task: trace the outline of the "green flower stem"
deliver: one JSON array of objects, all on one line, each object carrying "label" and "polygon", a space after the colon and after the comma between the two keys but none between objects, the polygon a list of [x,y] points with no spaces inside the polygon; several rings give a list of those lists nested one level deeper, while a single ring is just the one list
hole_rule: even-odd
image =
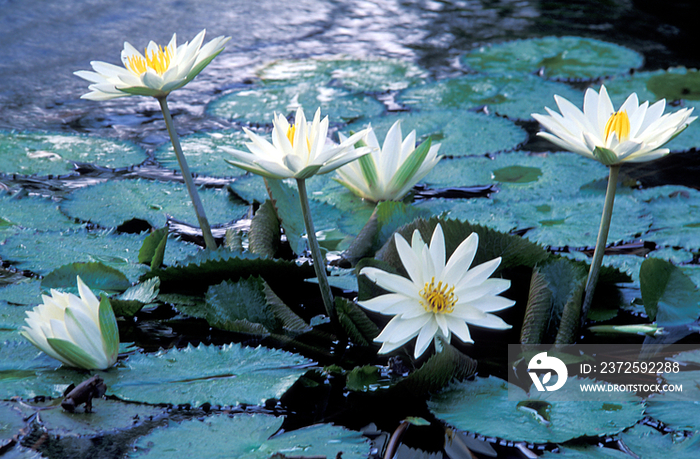
[{"label": "green flower stem", "polygon": [[310,249],[312,254],[313,264],[318,280],[320,291],[327,314],[334,325],[337,323],[337,318],[334,301],[330,286],[328,282],[325,265],[325,260],[321,252],[315,233],[313,222],[311,216],[309,203],[305,183],[305,179],[296,179],[299,192],[299,197]]},{"label": "green flower stem", "polygon": [[204,208],[196,188],[190,171],[180,144],[179,140],[167,103],[166,97],[158,97],[157,99],[160,105],[171,141],[179,164],[186,187],[191,199],[204,239],[206,248],[212,250],[216,250],[217,246],[207,219]]},{"label": "green flower stem", "polygon": [[609,165],[609,177],[602,217],[593,258],[586,284],[583,302],[581,310],[581,321],[584,321],[590,308],[593,298],[596,285],[598,279],[603,258],[610,226],[620,165]]}]

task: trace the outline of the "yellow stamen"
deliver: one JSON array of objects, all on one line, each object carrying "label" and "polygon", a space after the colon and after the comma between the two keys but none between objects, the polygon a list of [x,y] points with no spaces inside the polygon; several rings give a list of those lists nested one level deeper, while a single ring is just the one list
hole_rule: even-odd
[{"label": "yellow stamen", "polygon": [[445,284],[441,281],[439,281],[436,286],[434,276],[430,282],[426,282],[425,286],[419,293],[422,299],[420,302],[426,311],[436,313],[451,313],[454,311],[454,307],[458,299],[454,292],[455,286],[450,287],[449,284]]},{"label": "yellow stamen", "polygon": [[[290,142],[291,146],[294,147],[295,126],[296,125],[291,125],[288,130],[287,133],[287,137]],[[311,148],[311,145],[308,137],[306,137],[307,148],[310,152]]]},{"label": "yellow stamen", "polygon": [[146,72],[149,67],[162,76],[168,70],[172,57],[172,53],[169,47],[164,48],[160,46],[149,55],[147,48],[145,51],[145,59],[138,55],[132,55],[127,58],[128,63],[127,66],[131,71],[139,76]]},{"label": "yellow stamen", "polygon": [[611,115],[605,126],[605,141],[607,142],[609,138],[613,133],[617,134],[618,141],[622,142],[628,138],[630,133],[630,123],[629,118],[626,112],[621,110]]}]

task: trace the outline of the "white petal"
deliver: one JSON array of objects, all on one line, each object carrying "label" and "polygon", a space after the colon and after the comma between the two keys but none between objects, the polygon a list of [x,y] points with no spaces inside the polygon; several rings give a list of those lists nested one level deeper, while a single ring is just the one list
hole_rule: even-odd
[{"label": "white petal", "polygon": [[417,360],[425,351],[430,344],[438,329],[438,324],[435,319],[436,319],[436,315],[432,315],[431,319],[422,327],[420,331],[415,345],[414,356]]},{"label": "white petal", "polygon": [[420,290],[415,284],[405,277],[383,271],[379,269],[370,267],[361,268],[360,274],[366,275],[371,280],[384,289],[391,292],[398,293],[418,298],[418,291]]}]

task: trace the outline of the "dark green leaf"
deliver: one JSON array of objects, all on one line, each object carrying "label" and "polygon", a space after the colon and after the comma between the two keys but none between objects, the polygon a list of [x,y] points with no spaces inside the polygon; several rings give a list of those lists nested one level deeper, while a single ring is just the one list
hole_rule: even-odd
[{"label": "dark green leaf", "polygon": [[362,309],[353,302],[341,297],[336,297],[335,300],[337,314],[342,327],[354,343],[364,346],[369,346],[380,331],[376,325],[370,320]]},{"label": "dark green leaf", "polygon": [[80,276],[84,283],[91,289],[114,292],[121,292],[132,286],[126,276],[118,270],[108,266],[100,262],[91,262],[89,263],[72,263],[58,268],[46,275],[42,281],[42,288],[67,289],[76,288],[76,277]]},{"label": "dark green leaf", "polygon": [[273,258],[280,244],[280,224],[277,218],[274,207],[271,201],[266,200],[263,204],[257,211],[251,222],[250,230],[248,234],[249,246],[250,252],[268,258]]},{"label": "dark green leaf", "polygon": [[160,268],[163,262],[168,233],[168,227],[164,227],[153,231],[145,238],[139,252],[138,261],[141,263],[150,265],[152,269]]},{"label": "dark green leaf", "polygon": [[440,390],[453,381],[460,381],[476,373],[477,361],[463,354],[453,346],[442,341],[442,350],[434,354],[417,370],[411,373],[408,377],[397,384],[397,388],[402,388],[416,395],[422,395]]},{"label": "dark green leaf", "polygon": [[661,326],[683,325],[695,321],[700,314],[700,293],[694,283],[678,268],[669,262],[656,258],[649,258],[643,262],[640,271],[640,280],[642,297],[646,313],[651,320],[655,320]]}]

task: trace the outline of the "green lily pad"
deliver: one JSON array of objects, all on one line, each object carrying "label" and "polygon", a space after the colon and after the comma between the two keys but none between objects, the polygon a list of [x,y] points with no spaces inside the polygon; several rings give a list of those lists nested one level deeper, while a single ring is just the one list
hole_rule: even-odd
[{"label": "green lily pad", "polygon": [[479,47],[462,56],[461,62],[475,70],[492,73],[507,73],[515,71],[525,73],[534,73],[542,69],[546,77],[561,80],[598,78],[602,76],[622,74],[642,66],[644,60],[641,54],[625,47],[595,39],[571,36],[555,37],[554,36],[519,40]]},{"label": "green lily pad", "polygon": [[380,115],[385,109],[383,104],[370,96],[353,93],[344,89],[318,86],[308,82],[300,82],[292,85],[284,85],[280,84],[256,86],[233,92],[211,102],[207,110],[211,115],[227,119],[256,124],[272,124],[273,114],[278,113],[286,115],[293,114],[299,106],[303,107],[308,120],[312,118],[317,108],[320,107],[322,117],[328,116],[331,123],[347,122],[368,116]]},{"label": "green lily pad", "polygon": [[470,222],[470,223],[482,225],[501,232],[509,232],[516,229],[519,223],[517,219],[511,210],[510,206],[500,205],[495,205],[492,199],[484,198],[460,199],[433,198],[419,201],[413,204],[418,209],[429,211],[434,215],[457,220]]},{"label": "green lily pad", "polygon": [[373,92],[382,92],[402,89],[420,82],[425,77],[427,73],[414,64],[404,60],[380,58],[360,59],[345,57],[339,58],[319,59],[279,60],[266,65],[257,71],[257,75],[266,83],[275,83],[297,81],[303,81],[321,85],[338,86],[354,91]]},{"label": "green lily pad", "polygon": [[643,240],[652,241],[663,246],[681,247],[691,250],[700,250],[700,191],[690,188],[675,186],[664,186],[646,190],[642,190],[636,193],[637,199],[646,202],[644,211],[652,215],[653,221],[650,231],[643,236]]},{"label": "green lily pad", "polygon": [[[644,406],[639,398],[626,393],[609,394],[610,400],[590,401],[577,401],[578,383],[593,382],[587,379],[569,378],[569,382],[557,391],[539,393],[533,387],[529,395],[518,387],[508,387],[508,382],[491,376],[456,384],[429,399],[428,406],[435,416],[459,429],[514,441],[524,441],[537,443],[565,441],[583,436],[610,435],[617,433],[634,424],[643,417]],[[532,409],[522,409],[528,403],[546,406],[546,416],[535,415]]]},{"label": "green lily pad", "polygon": [[108,168],[121,168],[142,163],[146,158],[145,153],[134,144],[95,137],[52,133],[23,133],[5,132],[0,134],[0,172],[10,174],[33,175],[59,175],[71,173],[75,170],[76,163],[88,163]]},{"label": "green lily pad", "polygon": [[[18,269],[28,270],[43,276],[63,265],[76,262],[88,262],[99,261],[122,272],[132,281],[149,270],[148,266],[138,263],[138,253],[145,235],[133,234],[117,234],[109,231],[91,232],[84,231],[57,233],[39,233],[32,231],[19,231],[5,239],[3,244],[0,244],[0,257]],[[199,251],[199,247],[173,238],[169,242],[165,255],[165,263],[169,265]]]},{"label": "green lily pad", "polygon": [[4,441],[12,438],[16,435],[20,436],[20,430],[24,428],[26,424],[20,411],[14,403],[0,402],[0,445],[2,445]]},{"label": "green lily pad", "polygon": [[6,302],[18,305],[35,305],[42,302],[41,293],[41,281],[34,279],[28,279],[0,288],[0,297]]},{"label": "green lily pad", "polygon": [[269,399],[279,398],[304,374],[311,361],[301,356],[283,351],[260,347],[254,348],[244,347],[239,344],[230,344],[222,347],[201,345],[197,347],[189,346],[182,349],[173,349],[152,354],[133,354],[114,371],[105,374],[104,378],[108,388],[107,395],[114,395],[124,400],[156,404],[160,403],[201,405],[206,402],[217,405],[260,404]]},{"label": "green lily pad", "polygon": [[75,229],[83,225],[72,220],[60,211],[58,203],[52,200],[33,196],[12,196],[8,194],[2,194],[0,197],[0,230],[4,227],[17,226],[24,228],[32,228],[44,231]]},{"label": "green lily pad", "polygon": [[17,341],[25,339],[18,333],[25,324],[26,311],[31,309],[34,306],[22,306],[12,305],[3,300],[0,300],[0,342],[5,341]]},{"label": "green lily pad", "polygon": [[271,438],[281,428],[284,418],[262,414],[241,414],[236,416],[220,415],[178,423],[171,422],[165,427],[157,429],[137,441],[128,457],[133,458],[149,457],[162,458],[178,458],[188,455],[193,451],[205,451],[208,458],[267,459],[273,457],[317,457],[352,459],[366,458],[369,453],[370,442],[359,433],[327,424],[315,425],[297,430],[284,432]]},{"label": "green lily pad", "polygon": [[263,177],[253,174],[248,174],[235,178],[229,183],[228,188],[239,197],[250,204],[257,202],[261,204],[265,202],[269,197],[265,184],[265,181]]},{"label": "green lily pad", "polygon": [[559,445],[556,453],[547,450],[541,457],[544,459],[556,459],[560,458],[569,459],[629,459],[630,456],[622,451],[606,447],[587,445],[566,445],[568,446]]},{"label": "green lily pad", "polygon": [[461,110],[446,109],[439,110],[404,113],[394,113],[379,117],[370,118],[350,124],[344,131],[358,131],[371,124],[381,145],[391,126],[398,120],[402,120],[402,132],[404,136],[415,129],[420,143],[429,136],[434,144],[440,143],[440,154],[450,156],[476,156],[504,151],[514,150],[527,140],[527,133],[511,121],[498,117],[485,115],[481,113],[467,112]]},{"label": "green lily pad", "polygon": [[79,407],[72,413],[68,412],[57,406],[50,409],[42,410],[40,415],[42,427],[50,434],[62,437],[75,437],[79,436],[102,437],[106,431],[125,430],[133,427],[137,420],[153,420],[166,414],[166,409],[142,404],[125,403],[116,401],[97,398],[92,401],[93,410],[89,413],[85,413],[84,406]]},{"label": "green lily pad", "polygon": [[649,426],[640,424],[625,432],[620,434],[620,438],[629,449],[640,458],[649,459],[665,459],[671,457],[675,459],[696,459],[700,453],[700,436],[697,434],[691,437],[683,437],[672,433],[664,434]]},{"label": "green lily pad", "polygon": [[642,263],[640,270],[641,291],[646,313],[651,320],[655,320],[661,326],[679,326],[693,323],[700,315],[700,293],[697,286],[678,268],[669,262],[655,258],[649,258]]},{"label": "green lily pad", "polygon": [[[169,217],[196,225],[197,219],[191,201],[184,184],[168,182],[140,180],[128,180],[110,181],[76,190],[65,200],[61,203],[61,208],[66,214],[83,221],[89,221],[107,228],[116,227],[129,220],[136,218],[146,221],[156,228],[165,226]],[[237,202],[225,189],[200,189],[199,193],[210,224],[224,223],[238,219],[247,212],[247,205]]]},{"label": "green lily pad", "polygon": [[531,114],[542,110],[543,102],[552,101],[555,94],[573,101],[582,100],[584,93],[563,83],[545,80],[533,75],[523,74],[490,75],[476,74],[436,81],[408,88],[400,94],[398,101],[409,107],[422,110],[461,109],[473,109],[484,106],[491,112],[513,119],[524,120],[532,119]]},{"label": "green lily pad", "polygon": [[[220,145],[247,151],[246,144],[248,137],[241,129],[233,131],[220,131],[200,133],[187,136],[181,138],[181,145],[190,169],[193,173],[214,177],[226,177],[243,175],[244,171],[226,163],[224,159],[231,159],[230,155],[219,149]],[[155,159],[164,167],[178,171],[180,168],[171,143],[165,143],[155,151]]]}]

